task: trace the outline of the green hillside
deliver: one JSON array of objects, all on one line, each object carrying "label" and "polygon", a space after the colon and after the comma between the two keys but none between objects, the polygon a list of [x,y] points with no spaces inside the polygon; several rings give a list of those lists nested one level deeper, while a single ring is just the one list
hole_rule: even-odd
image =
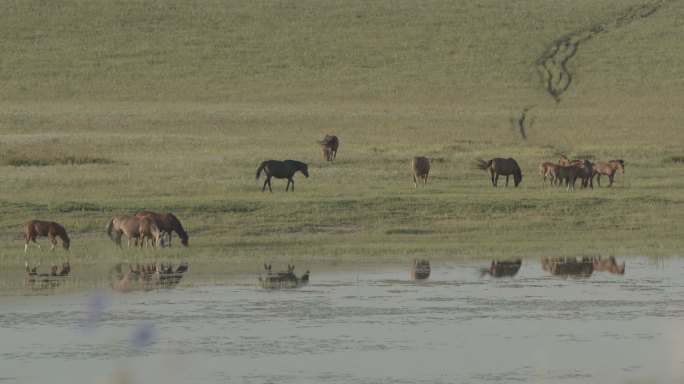
[{"label": "green hillside", "polygon": [[[255,259],[283,257],[320,259],[367,256],[386,261],[418,256],[448,257],[681,254],[684,244],[678,225],[683,213],[684,78],[682,28],[684,3],[676,1],[411,1],[44,1],[7,1],[0,3],[0,259],[12,263],[23,254],[22,223],[32,217],[61,221],[73,235],[72,257],[111,256],[116,250],[102,229],[110,216],[143,208],[176,212],[191,235],[191,249],[172,251],[181,255]],[[624,158],[627,172],[616,176],[615,189],[597,188],[587,191],[542,188],[536,169],[541,161],[556,161],[561,153],[594,161]],[[296,193],[284,193],[285,181],[274,181],[274,194],[264,193],[254,175],[261,160],[293,158],[310,163],[311,179],[296,175]],[[492,188],[488,174],[471,166],[472,157],[516,157],[525,177],[520,188]],[[428,188],[415,191],[408,169],[408,158],[423,154],[433,161]],[[327,132],[339,135],[341,143],[337,164],[325,164],[317,143]]]}]

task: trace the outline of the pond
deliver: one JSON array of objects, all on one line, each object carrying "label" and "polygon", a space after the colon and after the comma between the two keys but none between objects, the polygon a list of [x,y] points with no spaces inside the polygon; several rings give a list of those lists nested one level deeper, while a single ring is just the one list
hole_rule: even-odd
[{"label": "pond", "polygon": [[310,284],[292,289],[265,290],[257,284],[258,267],[250,274],[211,275],[208,268],[193,268],[192,261],[186,277],[175,288],[122,293],[103,288],[92,290],[49,290],[15,289],[0,296],[0,382],[103,383],[155,382],[248,383],[490,383],[531,382],[558,383],[682,383],[684,377],[684,261],[679,258],[628,258],[624,275],[595,271],[588,278],[557,277],[542,269],[539,259],[525,259],[515,277],[494,278],[479,272],[489,261],[432,262],[430,278],[413,282],[408,265],[311,265]]}]

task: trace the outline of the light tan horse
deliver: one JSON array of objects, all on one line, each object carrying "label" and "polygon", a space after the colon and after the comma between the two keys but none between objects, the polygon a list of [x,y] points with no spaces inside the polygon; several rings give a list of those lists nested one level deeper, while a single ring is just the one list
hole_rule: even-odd
[{"label": "light tan horse", "polygon": [[146,237],[153,239],[153,246],[161,245],[160,240],[161,232],[155,221],[149,217],[141,217],[125,215],[116,215],[110,219],[106,226],[106,230],[109,236],[116,244],[118,248],[122,248],[121,241],[121,237],[125,234],[128,240],[128,248],[130,248],[131,239],[135,239],[136,245],[139,240],[141,249]]},{"label": "light tan horse", "polygon": [[499,176],[502,175],[506,176],[506,186],[508,186],[509,176],[513,174],[515,187],[519,185],[522,180],[522,174],[517,162],[511,158],[506,159],[502,158],[496,158],[486,161],[480,158],[475,158],[475,161],[474,165],[478,168],[484,170],[489,169],[491,174],[492,183],[495,188],[497,185]]},{"label": "light tan horse", "polygon": [[338,149],[339,145],[339,140],[337,136],[333,135],[326,135],[323,140],[319,141],[322,146],[324,158],[329,162],[334,163]]},{"label": "light tan horse", "polygon": [[425,157],[420,156],[411,158],[409,163],[413,178],[414,185],[417,189],[418,182],[424,187],[427,183],[427,181],[430,169],[430,164],[429,160]]},{"label": "light tan horse", "polygon": [[27,250],[29,242],[33,242],[39,249],[42,249],[36,240],[37,236],[47,236],[51,243],[51,251],[54,250],[57,243],[56,237],[60,237],[62,240],[62,245],[64,249],[68,251],[70,243],[70,239],[64,227],[56,222],[39,220],[29,220],[24,224],[25,247],[25,254]]},{"label": "light tan horse", "polygon": [[601,175],[607,175],[609,179],[609,186],[607,187],[612,187],[615,173],[621,169],[623,174],[625,172],[624,165],[624,160],[620,159],[615,160],[611,160],[607,162],[598,162],[594,165],[594,169],[599,187],[601,186],[600,181]]}]

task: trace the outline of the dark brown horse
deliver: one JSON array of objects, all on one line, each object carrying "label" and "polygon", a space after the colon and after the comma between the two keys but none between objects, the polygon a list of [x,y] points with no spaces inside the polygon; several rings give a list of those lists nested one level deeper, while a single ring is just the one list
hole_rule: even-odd
[{"label": "dark brown horse", "polygon": [[160,240],[161,232],[155,221],[149,217],[141,217],[125,215],[116,215],[110,219],[105,228],[109,236],[116,244],[118,248],[122,248],[121,239],[124,234],[128,237],[128,248],[130,248],[131,239],[135,239],[136,244],[138,240],[142,249],[145,238],[150,237],[153,241],[153,246],[160,245]]},{"label": "dark brown horse", "polygon": [[418,182],[424,187],[426,185],[430,169],[430,164],[429,160],[425,157],[420,156],[411,158],[410,163],[410,168],[412,173],[414,185],[417,189]]},{"label": "dark brown horse", "polygon": [[624,165],[624,160],[620,159],[615,160],[611,160],[607,162],[598,162],[594,164],[594,169],[599,187],[601,186],[600,181],[601,175],[607,175],[609,179],[609,186],[607,187],[612,187],[613,182],[615,173],[621,169],[623,174],[625,172]]},{"label": "dark brown horse", "polygon": [[578,163],[572,163],[569,165],[555,165],[549,169],[549,173],[552,179],[552,183],[558,186],[558,183],[562,184],[565,179],[567,186],[568,191],[572,187],[573,191],[575,187],[575,182],[578,177],[583,173],[583,168],[582,164]]},{"label": "dark brown horse", "polygon": [[134,216],[141,217],[149,217],[153,219],[162,233],[163,238],[165,233],[169,235],[169,246],[170,244],[170,235],[172,232],[176,232],[183,246],[188,246],[188,235],[179,221],[176,216],[171,213],[161,213],[150,211],[138,211]]},{"label": "dark brown horse", "polygon": [[326,135],[323,140],[319,141],[322,146],[324,158],[329,162],[334,162],[335,160],[339,145],[339,140],[337,136],[333,135]]},{"label": "dark brown horse", "polygon": [[263,193],[267,184],[272,193],[271,182],[271,177],[282,178],[287,178],[288,182],[286,188],[287,192],[291,183],[292,185],[292,191],[294,191],[294,182],[293,177],[296,172],[300,171],[307,179],[309,176],[307,164],[299,161],[291,160],[277,161],[279,160],[269,160],[262,162],[256,172],[256,179],[258,180],[262,171],[263,170],[267,177],[262,188]]},{"label": "dark brown horse", "polygon": [[51,243],[51,250],[54,250],[57,243],[56,237],[60,237],[62,240],[62,245],[65,250],[69,250],[70,239],[64,227],[56,222],[51,221],[33,220],[29,220],[24,224],[25,247],[25,253],[27,250],[28,245],[31,240],[39,249],[41,247],[36,240],[36,236],[47,236]]},{"label": "dark brown horse", "polygon": [[509,176],[513,174],[515,187],[519,185],[523,177],[520,168],[515,160],[511,158],[506,159],[502,158],[496,158],[486,161],[480,158],[475,158],[476,163],[473,164],[478,168],[484,170],[489,169],[491,173],[492,183],[495,188],[497,185],[499,176],[502,175],[506,176],[506,186],[508,186]]}]

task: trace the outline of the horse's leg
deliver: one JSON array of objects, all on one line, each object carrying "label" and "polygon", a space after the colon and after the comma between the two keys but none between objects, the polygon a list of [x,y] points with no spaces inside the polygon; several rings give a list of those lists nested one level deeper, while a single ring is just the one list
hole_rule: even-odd
[{"label": "horse's leg", "polygon": [[599,187],[601,187],[600,180],[601,174],[599,173],[597,173],[596,178],[597,182]]},{"label": "horse's leg", "polygon": [[[288,182],[288,187],[291,182],[292,188],[293,193],[294,191],[294,181],[291,177]],[[287,192],[287,187],[286,190]]]},{"label": "horse's leg", "polygon": [[506,188],[508,185],[509,179],[509,175],[506,175]]},{"label": "horse's leg", "polygon": [[609,177],[609,187],[613,188],[612,187],[612,186],[614,178],[614,174],[611,174],[607,177]]},{"label": "horse's leg", "polygon": [[50,241],[51,245],[51,251],[54,251],[54,249],[57,243],[57,241],[54,234],[50,233],[48,233],[48,237]]},{"label": "horse's leg", "polygon": [[491,174],[492,184],[495,188],[497,186],[498,174],[497,174],[495,179],[495,174],[494,170],[490,170]]}]

